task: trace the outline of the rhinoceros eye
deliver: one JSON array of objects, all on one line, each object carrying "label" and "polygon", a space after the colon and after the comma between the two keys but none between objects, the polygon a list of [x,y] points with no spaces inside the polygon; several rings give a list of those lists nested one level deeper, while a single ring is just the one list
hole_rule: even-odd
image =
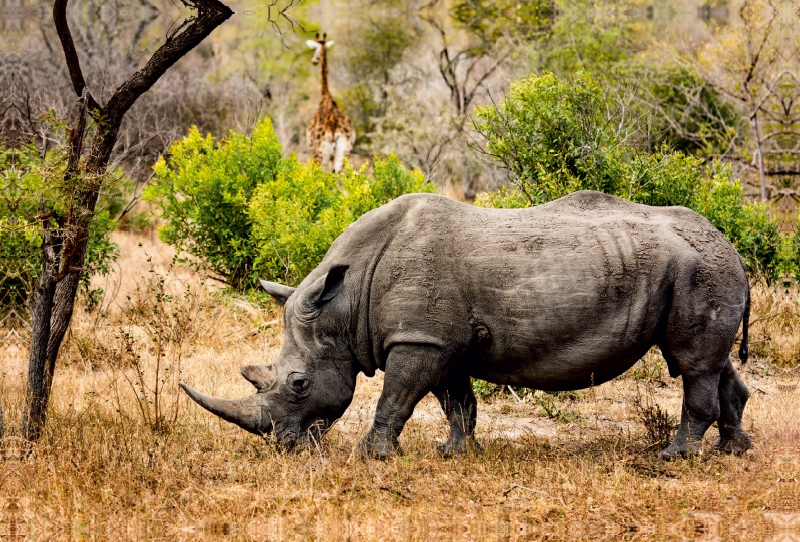
[{"label": "rhinoceros eye", "polygon": [[310,384],[310,379],[304,375],[298,373],[294,373],[289,376],[289,384],[294,392],[303,392],[307,390]]}]

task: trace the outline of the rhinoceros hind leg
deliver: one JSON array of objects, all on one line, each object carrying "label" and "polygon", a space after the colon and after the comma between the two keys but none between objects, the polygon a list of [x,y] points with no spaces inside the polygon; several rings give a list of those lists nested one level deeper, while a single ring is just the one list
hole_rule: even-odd
[{"label": "rhinoceros hind leg", "polygon": [[452,437],[443,443],[437,445],[436,450],[443,458],[450,458],[464,455],[470,451],[477,454],[482,452],[483,450],[482,446],[472,437],[455,440]]},{"label": "rhinoceros hind leg", "polygon": [[700,453],[702,449],[702,439],[709,426],[718,419],[720,414],[719,391],[720,374],[688,375],[684,373],[683,377],[684,397],[682,408],[680,424],[673,441],[668,447],[661,451],[660,457],[667,461]]},{"label": "rhinoceros hind leg", "polygon": [[720,437],[714,446],[721,451],[738,455],[742,454],[752,446],[751,437],[742,429],[741,422],[744,409],[750,394],[748,388],[741,380],[729,359],[720,376],[719,392],[720,402],[720,415],[718,421]]},{"label": "rhinoceros hind leg", "polygon": [[450,428],[450,435],[447,441],[437,447],[438,451],[445,457],[451,457],[464,454],[471,449],[478,452],[482,449],[474,439],[477,411],[477,402],[471,384],[471,380],[468,374],[458,374],[445,377],[433,391],[439,402],[448,420]]},{"label": "rhinoceros hind leg", "polygon": [[752,447],[752,442],[751,438],[747,432],[741,429],[735,436],[729,438],[721,437],[715,442],[714,447],[718,450],[726,454],[741,455],[743,454]]}]

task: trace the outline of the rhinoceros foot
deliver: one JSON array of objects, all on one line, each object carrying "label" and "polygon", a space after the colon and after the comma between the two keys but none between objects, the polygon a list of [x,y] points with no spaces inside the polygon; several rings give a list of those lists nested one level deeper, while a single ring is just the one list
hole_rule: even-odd
[{"label": "rhinoceros foot", "polygon": [[361,454],[364,458],[373,459],[385,460],[394,455],[403,455],[403,451],[396,439],[386,438],[379,434],[376,434],[371,431],[363,437],[359,443],[358,447]]},{"label": "rhinoceros foot", "polygon": [[696,455],[701,455],[703,451],[702,443],[697,441],[690,442],[687,442],[681,445],[672,444],[660,452],[660,458],[665,461],[672,461],[677,459],[678,457],[685,458]]},{"label": "rhinoceros foot", "polygon": [[714,448],[724,453],[738,456],[743,454],[752,447],[752,440],[748,433],[740,429],[736,435],[732,436],[722,436],[714,443]]},{"label": "rhinoceros foot", "polygon": [[476,454],[482,452],[482,446],[473,438],[465,438],[455,439],[451,438],[436,447],[437,451],[445,458],[449,458],[464,455],[471,451]]}]

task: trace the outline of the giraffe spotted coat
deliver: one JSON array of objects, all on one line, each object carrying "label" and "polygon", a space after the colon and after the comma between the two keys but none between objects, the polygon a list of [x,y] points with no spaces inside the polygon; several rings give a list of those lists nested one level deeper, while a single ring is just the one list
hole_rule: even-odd
[{"label": "giraffe spotted coat", "polygon": [[324,35],[322,39],[310,40],[307,43],[315,52],[312,62],[321,64],[321,92],[320,101],[316,112],[307,124],[306,133],[307,143],[311,151],[312,159],[319,163],[325,170],[338,172],[342,170],[345,158],[351,153],[355,140],[355,132],[347,116],[339,110],[338,106],[331,96],[328,85],[327,50],[334,42],[326,42]]}]

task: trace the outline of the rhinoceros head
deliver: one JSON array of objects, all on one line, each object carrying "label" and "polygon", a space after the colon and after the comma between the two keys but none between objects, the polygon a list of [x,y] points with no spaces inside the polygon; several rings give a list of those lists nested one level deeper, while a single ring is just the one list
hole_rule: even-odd
[{"label": "rhinoceros head", "polygon": [[285,305],[284,320],[285,328],[283,345],[278,359],[272,365],[249,365],[241,368],[242,375],[256,387],[256,393],[243,399],[225,400],[206,396],[182,384],[189,396],[207,410],[255,434],[266,435],[273,432],[279,442],[288,447],[304,442],[311,436],[319,437],[342,415],[352,400],[357,372],[353,355],[341,335],[347,329],[349,305],[344,282],[347,266],[334,266],[325,274],[308,284],[304,283],[297,289],[265,281],[260,281],[265,290],[272,295],[279,304]]}]

